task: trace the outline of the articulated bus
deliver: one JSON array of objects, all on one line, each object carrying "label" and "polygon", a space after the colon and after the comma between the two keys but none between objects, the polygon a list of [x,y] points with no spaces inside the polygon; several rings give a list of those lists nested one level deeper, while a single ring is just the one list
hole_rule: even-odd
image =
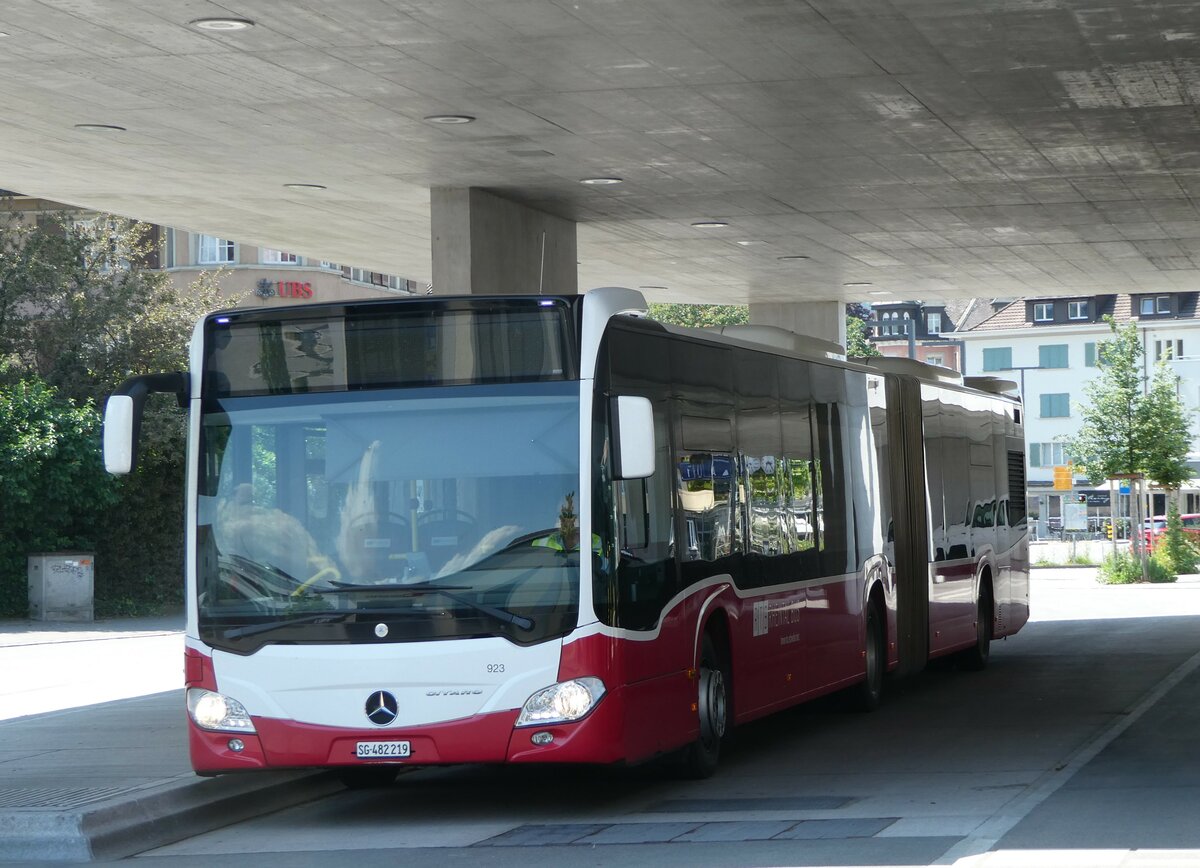
[{"label": "articulated bus", "polygon": [[116,474],[134,467],[142,406],[149,392],[174,392],[188,412],[186,704],[192,764],[201,776],[256,769],[336,767],[350,787],[388,783],[400,766],[469,763],[636,763],[669,754],[688,775],[711,775],[733,726],[843,688],[866,709],[878,704],[887,672],[916,672],[932,657],[956,654],[973,667],[986,665],[991,640],[1018,631],[1029,617],[1022,407],[1003,381],[959,379],[923,365],[857,364],[795,340],[668,327],[649,320],[639,292],[604,287],[579,296],[420,298],[220,312],[196,325],[187,373],[135,376],[109,400],[104,431],[106,464]]}]

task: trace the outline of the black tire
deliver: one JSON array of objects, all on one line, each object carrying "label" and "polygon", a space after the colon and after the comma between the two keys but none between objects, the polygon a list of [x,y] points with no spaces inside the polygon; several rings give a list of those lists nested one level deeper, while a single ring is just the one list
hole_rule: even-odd
[{"label": "black tire", "polygon": [[963,667],[972,671],[980,671],[986,668],[989,661],[993,627],[993,597],[990,582],[985,581],[981,585],[976,614],[976,644],[963,652],[960,658]]},{"label": "black tire", "polygon": [[338,774],[341,781],[346,788],[353,790],[379,788],[389,786],[395,781],[399,771],[395,766],[383,765],[344,768],[339,769]]},{"label": "black tire", "polygon": [[872,600],[867,609],[864,634],[865,638],[864,658],[866,666],[865,679],[854,689],[853,700],[855,708],[860,711],[869,712],[878,708],[883,698],[887,661],[886,627],[882,607],[878,602]]},{"label": "black tire", "polygon": [[698,712],[700,721],[700,732],[697,740],[683,749],[678,756],[683,776],[694,779],[708,778],[715,772],[719,763],[721,745],[728,729],[730,676],[728,664],[711,634],[706,633],[702,645],[697,677]]}]

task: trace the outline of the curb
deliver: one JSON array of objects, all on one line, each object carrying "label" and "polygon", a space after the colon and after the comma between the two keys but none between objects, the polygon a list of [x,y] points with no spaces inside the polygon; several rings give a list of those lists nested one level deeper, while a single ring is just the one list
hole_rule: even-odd
[{"label": "curb", "polygon": [[333,773],[278,772],[228,776],[212,779],[198,779],[189,774],[73,810],[14,808],[0,810],[0,861],[59,861],[82,862],[118,859],[323,797],[344,788]]}]

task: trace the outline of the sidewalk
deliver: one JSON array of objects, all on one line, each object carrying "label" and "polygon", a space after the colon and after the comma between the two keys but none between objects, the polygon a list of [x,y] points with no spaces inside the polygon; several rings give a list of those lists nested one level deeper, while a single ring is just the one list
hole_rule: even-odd
[{"label": "sidewalk", "polygon": [[203,779],[193,775],[188,762],[182,691],[182,616],[87,623],[0,622],[0,861],[81,861],[116,858],[319,797],[340,787],[328,776],[304,772]]},{"label": "sidewalk", "polygon": [[85,622],[47,622],[27,620],[0,620],[0,648],[22,645],[32,645],[120,638],[132,638],[160,635],[182,635],[185,617],[181,614],[138,618],[124,618]]}]

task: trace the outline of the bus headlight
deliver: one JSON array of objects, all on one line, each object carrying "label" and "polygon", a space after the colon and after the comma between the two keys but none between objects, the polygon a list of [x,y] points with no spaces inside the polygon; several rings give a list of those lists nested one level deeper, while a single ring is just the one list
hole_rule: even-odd
[{"label": "bus headlight", "polygon": [[585,677],[557,683],[534,693],[525,703],[515,723],[517,727],[572,722],[580,719],[590,713],[605,693],[605,686],[598,677]]},{"label": "bus headlight", "polygon": [[248,713],[242,704],[235,700],[215,692],[199,688],[190,688],[187,692],[187,705],[190,716],[197,726],[206,730],[251,733],[257,732]]}]

